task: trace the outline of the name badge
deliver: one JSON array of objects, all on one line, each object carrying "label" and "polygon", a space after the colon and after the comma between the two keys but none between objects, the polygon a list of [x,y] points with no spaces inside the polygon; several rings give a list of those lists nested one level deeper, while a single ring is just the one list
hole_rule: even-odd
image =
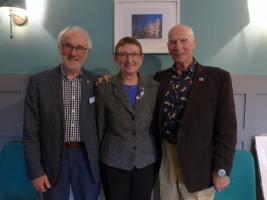
[{"label": "name badge", "polygon": [[91,104],[95,102],[95,96],[89,98],[89,103]]}]

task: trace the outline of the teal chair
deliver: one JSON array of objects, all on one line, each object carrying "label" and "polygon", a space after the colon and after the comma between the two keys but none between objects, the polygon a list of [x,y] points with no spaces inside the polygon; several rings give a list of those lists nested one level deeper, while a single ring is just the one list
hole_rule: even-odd
[{"label": "teal chair", "polygon": [[0,159],[0,200],[36,200],[38,195],[32,186],[30,181],[28,180],[26,171],[25,160],[22,142],[9,142],[4,145],[1,152]]},{"label": "teal chair", "polygon": [[230,175],[230,185],[222,192],[216,192],[215,196],[215,200],[256,200],[256,183],[255,168],[254,161],[253,157],[251,153],[247,151],[241,151],[237,150],[235,153],[232,171]]}]

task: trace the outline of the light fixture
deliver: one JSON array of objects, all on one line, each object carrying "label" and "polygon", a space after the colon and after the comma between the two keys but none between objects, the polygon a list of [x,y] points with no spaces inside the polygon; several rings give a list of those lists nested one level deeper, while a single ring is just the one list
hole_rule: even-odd
[{"label": "light fixture", "polygon": [[25,24],[26,24],[27,20],[26,11],[26,4],[25,0],[0,0],[0,7],[6,7],[9,9],[10,23],[10,38],[13,38],[13,23],[15,23],[17,25],[21,26]]},{"label": "light fixture", "polygon": [[249,0],[248,3],[249,12],[250,20],[251,23],[265,27],[267,26],[267,9],[266,11],[267,1],[265,0]]}]

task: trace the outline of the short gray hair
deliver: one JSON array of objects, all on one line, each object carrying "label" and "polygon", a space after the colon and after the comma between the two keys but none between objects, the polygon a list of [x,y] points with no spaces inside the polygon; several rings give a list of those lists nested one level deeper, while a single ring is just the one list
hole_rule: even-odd
[{"label": "short gray hair", "polygon": [[85,37],[87,41],[88,46],[88,50],[91,50],[92,48],[92,42],[90,37],[88,33],[82,28],[77,26],[72,26],[74,27],[68,27],[63,30],[59,33],[57,37],[58,45],[60,46],[62,43],[62,41],[64,37],[68,32],[73,31],[77,31],[83,34]]}]

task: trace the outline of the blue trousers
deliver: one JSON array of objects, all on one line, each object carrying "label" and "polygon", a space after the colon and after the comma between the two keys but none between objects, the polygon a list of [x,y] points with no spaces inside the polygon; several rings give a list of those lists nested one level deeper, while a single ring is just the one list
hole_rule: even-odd
[{"label": "blue trousers", "polygon": [[70,186],[72,187],[73,195],[75,200],[97,200],[99,195],[100,185],[99,183],[95,183],[90,168],[86,150],[85,147],[78,147],[80,148],[64,149],[64,155],[60,177],[57,185],[53,187],[43,194],[45,200],[69,200],[70,192]]}]

